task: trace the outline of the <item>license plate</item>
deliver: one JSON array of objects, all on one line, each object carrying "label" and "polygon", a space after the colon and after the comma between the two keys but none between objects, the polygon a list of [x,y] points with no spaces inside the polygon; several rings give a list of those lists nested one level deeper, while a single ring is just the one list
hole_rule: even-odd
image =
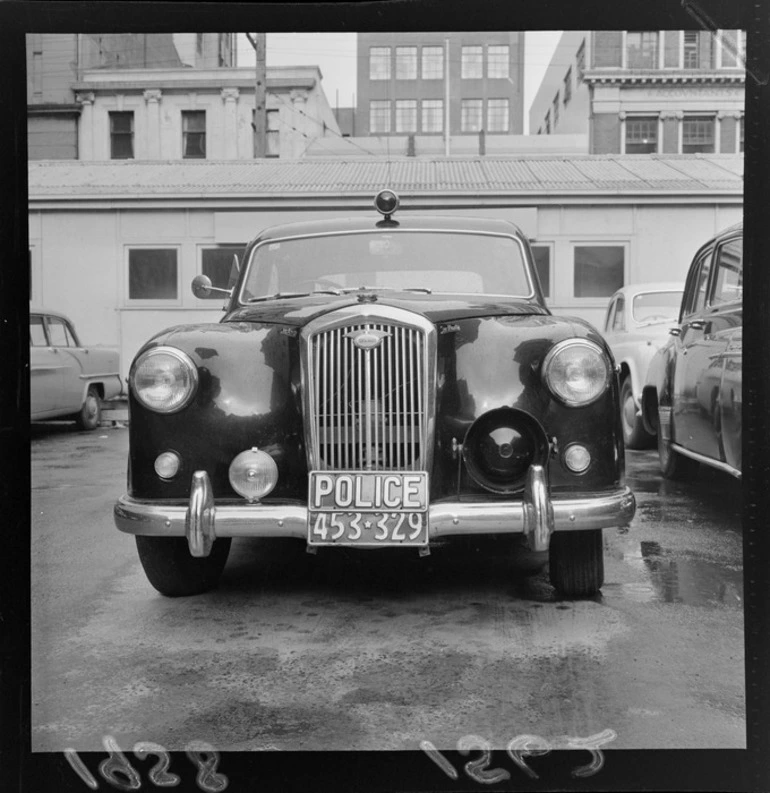
[{"label": "license plate", "polygon": [[387,546],[426,545],[428,541],[428,489],[427,472],[342,472],[312,471],[309,480],[308,543],[312,545],[350,545]]}]

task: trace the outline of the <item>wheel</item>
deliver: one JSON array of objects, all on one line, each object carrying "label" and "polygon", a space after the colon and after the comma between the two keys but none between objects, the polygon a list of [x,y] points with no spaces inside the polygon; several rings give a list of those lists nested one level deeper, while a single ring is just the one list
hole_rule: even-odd
[{"label": "wheel", "polygon": [[186,537],[160,537],[136,535],[136,541],[138,554],[146,575],[152,586],[162,594],[169,597],[189,596],[209,591],[217,586],[229,553],[232,537],[219,538],[214,541],[210,555],[206,557],[194,557],[190,554]]},{"label": "wheel", "polygon": [[592,597],[599,591],[604,581],[602,529],[589,530],[557,532],[551,536],[549,551],[549,567],[550,581],[558,593],[568,598]]},{"label": "wheel", "polygon": [[[698,466],[697,462],[676,452],[671,448],[670,431],[670,408],[658,406],[658,417],[657,448],[658,452],[660,469],[664,477],[671,480],[684,479],[692,475]],[[664,422],[668,426],[664,433]]]},{"label": "wheel", "polygon": [[76,419],[77,425],[84,430],[94,430],[99,426],[101,419],[101,400],[96,386],[89,386],[85,400]]},{"label": "wheel", "polygon": [[641,416],[637,414],[636,404],[633,395],[632,381],[630,375],[625,377],[622,383],[620,393],[621,417],[622,429],[625,447],[631,449],[642,449],[649,448],[653,441],[653,436],[648,433],[644,427]]}]

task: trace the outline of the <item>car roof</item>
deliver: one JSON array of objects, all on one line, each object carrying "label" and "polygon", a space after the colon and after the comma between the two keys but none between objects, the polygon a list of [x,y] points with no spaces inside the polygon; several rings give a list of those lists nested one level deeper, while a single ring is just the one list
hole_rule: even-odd
[{"label": "car roof", "polygon": [[515,224],[502,219],[459,216],[436,216],[401,212],[395,214],[391,223],[385,223],[380,215],[373,214],[367,217],[354,217],[295,222],[269,227],[260,232],[256,239],[260,241],[287,237],[337,233],[386,230],[390,232],[409,231],[455,231],[500,234],[523,237],[521,230]]},{"label": "car roof", "polygon": [[59,311],[46,308],[47,307],[36,306],[30,305],[29,311],[30,315],[44,315],[56,317],[63,319],[71,323],[71,319],[65,314]]}]

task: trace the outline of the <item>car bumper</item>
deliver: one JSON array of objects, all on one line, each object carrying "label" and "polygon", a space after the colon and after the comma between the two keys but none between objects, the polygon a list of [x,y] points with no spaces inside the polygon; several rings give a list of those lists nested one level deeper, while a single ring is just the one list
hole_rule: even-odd
[{"label": "car bumper", "polygon": [[[597,529],[628,525],[634,516],[635,500],[629,488],[570,498],[549,498],[545,472],[541,466],[533,465],[530,469],[523,497],[517,500],[476,502],[444,501],[433,503],[428,508],[429,540],[453,535],[524,534],[529,545],[535,551],[547,551],[552,532]],[[190,499],[185,503],[137,500],[125,494],[114,506],[114,520],[118,529],[131,534],[155,536],[186,536],[192,556],[208,556],[215,537],[290,537],[308,539],[308,511],[304,505],[251,504],[244,502],[231,502],[215,504],[209,478],[204,470],[193,474]]]}]

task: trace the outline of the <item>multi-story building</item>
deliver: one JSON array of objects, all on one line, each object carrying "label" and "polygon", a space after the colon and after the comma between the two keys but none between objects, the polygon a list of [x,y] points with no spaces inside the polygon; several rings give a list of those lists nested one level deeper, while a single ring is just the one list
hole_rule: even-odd
[{"label": "multi-story building", "polygon": [[358,52],[356,136],[421,135],[444,136],[448,128],[449,136],[470,135],[515,135],[523,132],[524,33],[496,31],[492,32],[434,32],[358,33]]},{"label": "multi-story building", "polygon": [[[255,151],[253,116],[255,100],[255,70],[235,67],[231,34],[194,34],[103,35],[99,36],[61,35],[28,37],[29,158],[98,160],[253,159]],[[320,72],[317,66],[270,67],[266,81],[266,157],[299,158],[311,142],[324,135],[339,136],[339,127],[323,91]]]},{"label": "multi-story building", "polygon": [[588,133],[590,154],[631,154],[742,153],[743,135],[745,31],[726,30],[715,33],[703,30],[676,31],[571,31],[563,33],[529,113],[532,134]]}]

